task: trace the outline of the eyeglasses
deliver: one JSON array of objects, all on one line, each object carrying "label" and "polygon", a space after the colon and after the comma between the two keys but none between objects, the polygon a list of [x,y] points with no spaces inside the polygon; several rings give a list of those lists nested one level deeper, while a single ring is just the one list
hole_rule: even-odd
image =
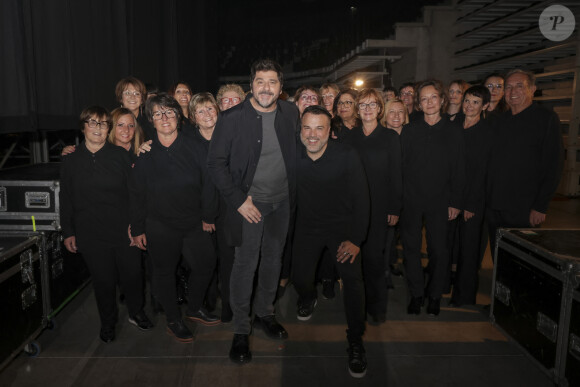
[{"label": "eyeglasses", "polygon": [[88,127],[93,129],[97,127],[97,126],[101,129],[107,129],[108,127],[108,121],[103,121],[99,122],[95,120],[91,119],[90,119],[83,122],[87,123]]},{"label": "eyeglasses", "polygon": [[318,102],[318,98],[316,95],[312,95],[302,94],[300,97],[301,100],[306,102],[309,101],[314,102]]},{"label": "eyeglasses", "polygon": [[376,102],[373,102],[369,103],[362,103],[358,104],[359,109],[361,110],[365,110],[368,108],[369,108],[373,110],[377,108],[378,104]]},{"label": "eyeglasses", "polygon": [[325,94],[321,96],[323,100],[328,99],[334,99],[335,97],[335,95],[331,94]]},{"label": "eyeglasses", "polygon": [[123,93],[123,95],[127,96],[131,96],[140,97],[141,95],[142,94],[138,91],[134,91],[126,90]]},{"label": "eyeglasses", "polygon": [[400,95],[403,96],[413,96],[414,94],[414,92],[412,91],[408,91],[404,92],[401,92]]},{"label": "eyeglasses", "polygon": [[153,120],[161,120],[163,115],[168,119],[174,118],[176,116],[176,112],[174,110],[170,109],[171,110],[166,110],[162,112],[161,111],[157,111],[152,114]]},{"label": "eyeglasses", "polygon": [[211,115],[216,109],[212,107],[209,107],[205,109],[199,109],[194,113],[200,116],[207,115]]},{"label": "eyeglasses", "polygon": [[494,89],[494,88],[498,90],[501,90],[503,88],[503,84],[490,84],[492,83],[486,85],[486,87],[490,90]]},{"label": "eyeglasses", "polygon": [[337,104],[337,105],[342,107],[343,106],[347,106],[349,107],[353,105],[355,103],[352,101],[347,100],[345,101],[339,101]]},{"label": "eyeglasses", "polygon": [[220,100],[222,104],[238,104],[241,100],[242,99],[238,97],[234,97],[230,98],[225,97]]}]

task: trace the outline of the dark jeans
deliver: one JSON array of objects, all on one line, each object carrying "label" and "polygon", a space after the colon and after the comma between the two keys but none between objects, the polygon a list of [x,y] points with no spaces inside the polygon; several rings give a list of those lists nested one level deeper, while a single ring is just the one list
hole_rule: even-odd
[{"label": "dark jeans", "polygon": [[280,275],[282,262],[282,255],[287,236],[289,220],[289,199],[276,203],[266,203],[254,202],[262,217],[259,223],[249,223],[244,219],[242,229],[242,245],[235,248],[235,256],[230,279],[230,302],[233,314],[234,333],[241,334],[249,334],[251,330],[250,317],[254,278],[258,267],[258,279],[253,301],[254,313],[260,317],[274,314],[274,302]]},{"label": "dark jeans", "polygon": [[371,224],[369,228],[367,239],[361,246],[362,264],[366,298],[366,310],[370,315],[385,314],[387,310],[388,291],[385,271],[389,268],[385,259],[385,251],[387,239],[388,227],[385,216],[385,224]]},{"label": "dark jeans", "polygon": [[[360,342],[365,329],[365,297],[360,254],[351,265],[350,261],[342,263],[336,261],[336,252],[340,244],[346,238],[332,237],[326,237],[319,235],[314,235],[305,230],[296,230],[293,247],[293,266],[292,277],[295,288],[299,296],[298,303],[306,303],[318,298],[315,285],[316,269],[324,250],[328,249],[330,256],[334,258],[334,265],[344,284],[344,305],[348,328],[347,333],[348,340]],[[384,283],[384,271],[382,279]]]},{"label": "dark jeans", "polygon": [[472,218],[467,221],[464,220],[462,212],[458,218],[458,223],[457,236],[455,240],[457,250],[459,251],[455,281],[453,288],[452,299],[456,304],[475,304],[478,285],[478,274],[481,263],[480,254],[481,232],[484,215],[480,212],[475,214]]},{"label": "dark jeans", "polygon": [[200,309],[216,265],[216,257],[210,234],[203,231],[201,223],[193,229],[187,231],[176,229],[156,220],[147,219],[146,226],[147,248],[152,259],[153,271],[153,280],[156,291],[155,295],[163,307],[168,322],[173,322],[181,319],[181,313],[176,302],[177,297],[176,286],[176,270],[182,254],[185,261],[192,270],[188,281],[188,312],[193,313]]},{"label": "dark jeans", "polygon": [[494,261],[497,233],[498,228],[531,228],[529,221],[530,210],[524,211],[512,211],[496,210],[487,208],[486,215],[488,225],[490,245],[492,257]]},{"label": "dark jeans", "polygon": [[130,317],[143,309],[143,289],[141,259],[141,251],[135,247],[129,247],[129,239],[126,246],[112,248],[93,246],[83,249],[82,254],[91,275],[101,323],[105,327],[112,327],[116,325],[118,312],[116,294],[117,283],[123,291]]},{"label": "dark jeans", "polygon": [[421,261],[422,229],[424,220],[426,231],[427,247],[429,259],[429,283],[427,287],[427,296],[434,298],[440,298],[443,292],[449,259],[447,243],[448,231],[448,208],[443,206],[433,209],[422,209],[412,203],[405,203],[400,222],[401,236],[404,252],[404,263],[410,295],[414,297],[422,297],[425,293],[425,287],[423,269]]}]

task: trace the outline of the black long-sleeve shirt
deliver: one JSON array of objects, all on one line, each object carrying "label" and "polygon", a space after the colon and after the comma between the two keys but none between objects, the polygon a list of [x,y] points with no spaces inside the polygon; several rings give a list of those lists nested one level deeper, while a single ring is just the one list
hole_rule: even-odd
[{"label": "black long-sleeve shirt", "polygon": [[514,116],[509,112],[504,113],[498,120],[494,132],[493,145],[489,171],[488,186],[489,207],[495,210],[528,211],[532,209],[542,213],[546,213],[549,202],[559,183],[563,164],[563,145],[558,116],[555,112],[533,104]]},{"label": "black long-sleeve shirt", "polygon": [[358,152],[366,173],[369,187],[371,206],[371,223],[387,223],[387,215],[400,215],[402,204],[402,159],[399,135],[393,130],[388,129],[379,124],[370,135],[366,136],[361,126],[354,128],[344,137],[343,142],[352,145]]},{"label": "black long-sleeve shirt", "polygon": [[401,141],[403,160],[403,198],[404,206],[408,205],[419,206],[424,209],[430,209],[443,206],[461,209],[465,183],[465,143],[461,125],[442,117],[439,122],[430,127],[423,119],[412,122],[403,128],[401,136]]},{"label": "black long-sleeve shirt", "polygon": [[102,246],[121,246],[129,243],[127,231],[129,223],[129,196],[128,181],[130,177],[132,163],[128,152],[124,149],[106,142],[98,152],[91,153],[83,142],[77,147],[76,151],[64,157],[61,169],[61,183],[60,198],[61,224],[64,238],[75,236],[79,249],[97,243]]},{"label": "black long-sleeve shirt", "polygon": [[463,130],[466,150],[465,155],[466,179],[466,183],[464,191],[464,204],[463,209],[475,213],[481,214],[485,206],[485,185],[489,160],[491,152],[492,140],[492,129],[488,122],[484,120],[480,120],[473,126]]},{"label": "black long-sleeve shirt", "polygon": [[172,144],[168,147],[163,146],[156,137],[151,145],[151,151],[141,155],[134,167],[130,186],[131,200],[131,230],[133,237],[145,233],[145,219],[150,218],[160,221],[176,229],[185,230],[201,226],[201,220],[213,225],[217,212],[217,196],[215,188],[210,182],[205,162],[207,155],[206,147],[196,138],[180,133]]},{"label": "black long-sleeve shirt", "polygon": [[308,157],[305,147],[301,145],[298,151],[297,164],[297,208],[296,227],[305,230],[321,235],[332,235],[341,236],[358,246],[365,240],[368,228],[370,205],[368,187],[363,166],[356,150],[348,145],[330,140],[324,154],[318,159],[314,161]]}]

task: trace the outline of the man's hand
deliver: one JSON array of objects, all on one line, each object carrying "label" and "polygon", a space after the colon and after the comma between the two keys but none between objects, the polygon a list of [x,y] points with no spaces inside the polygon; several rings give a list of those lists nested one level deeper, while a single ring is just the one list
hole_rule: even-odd
[{"label": "man's hand", "polygon": [[338,248],[336,257],[338,262],[343,263],[350,259],[351,264],[354,262],[360,251],[360,248],[348,240],[341,243]]},{"label": "man's hand", "polygon": [[76,237],[74,236],[69,236],[71,237],[68,237],[64,240],[64,244],[67,250],[72,253],[76,253],[77,252],[76,241]]},{"label": "man's hand", "polygon": [[472,218],[475,214],[475,213],[465,210],[463,212],[464,217],[463,215],[465,221],[467,221]]},{"label": "man's hand", "polygon": [[146,250],[147,242],[146,235],[144,234],[140,234],[142,235],[135,236],[134,235],[133,240],[135,244],[138,248],[142,250]]},{"label": "man's hand", "polygon": [[542,213],[539,212],[532,209],[530,212],[529,220],[530,226],[535,227],[539,225],[544,222],[546,218],[546,214]]},{"label": "man's hand", "polygon": [[238,212],[250,223],[258,223],[261,219],[261,214],[257,208],[253,204],[251,196],[248,196],[245,202],[238,208]]},{"label": "man's hand", "polygon": [[203,221],[202,222],[202,227],[203,231],[213,233],[211,232],[215,232],[215,224],[209,224]]},{"label": "man's hand", "polygon": [[387,219],[388,221],[388,225],[390,226],[394,226],[398,223],[399,217],[400,216],[394,215],[388,215]]},{"label": "man's hand", "polygon": [[448,207],[448,220],[450,221],[456,219],[460,212],[460,210],[456,208],[450,207]]}]

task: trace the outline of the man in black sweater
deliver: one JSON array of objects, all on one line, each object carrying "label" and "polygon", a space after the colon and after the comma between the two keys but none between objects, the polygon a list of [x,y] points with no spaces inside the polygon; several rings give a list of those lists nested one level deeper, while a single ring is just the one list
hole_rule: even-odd
[{"label": "man in black sweater", "polygon": [[504,227],[536,227],[545,221],[549,202],[559,183],[563,164],[563,145],[558,116],[554,111],[543,108],[532,102],[536,87],[533,73],[517,69],[509,72],[505,80],[505,98],[511,110],[505,113],[499,118],[494,135],[488,178],[488,189],[487,214],[492,252],[495,252],[496,229]]},{"label": "man in black sweater", "polygon": [[324,250],[328,249],[335,260],[335,266],[344,284],[344,299],[348,328],[347,332],[350,374],[354,377],[363,377],[366,372],[366,361],[362,338],[365,328],[364,288],[360,252],[360,247],[366,236],[369,220],[370,202],[365,172],[356,150],[347,145],[336,142],[329,142],[331,115],[321,106],[310,106],[305,109],[302,119],[301,140],[304,146],[298,150],[297,165],[297,213],[293,249],[293,282],[299,295],[297,317],[302,322],[310,319],[317,302],[315,283],[316,268]]},{"label": "man in black sweater", "polygon": [[299,117],[297,108],[292,104],[278,100],[282,90],[283,77],[280,65],[270,60],[258,60],[252,67],[251,80],[252,92],[244,102],[222,113],[216,125],[210,145],[207,164],[210,175],[227,204],[225,217],[226,237],[229,244],[235,247],[235,257],[230,280],[230,302],[233,314],[234,336],[229,358],[236,363],[245,363],[251,360],[249,345],[251,303],[256,267],[258,272],[258,281],[253,299],[254,327],[263,329],[268,336],[277,339],[286,339],[288,335],[284,328],[276,321],[273,305],[281,269],[281,258],[290,222],[290,215],[294,206],[295,186],[296,135],[299,128]]}]

